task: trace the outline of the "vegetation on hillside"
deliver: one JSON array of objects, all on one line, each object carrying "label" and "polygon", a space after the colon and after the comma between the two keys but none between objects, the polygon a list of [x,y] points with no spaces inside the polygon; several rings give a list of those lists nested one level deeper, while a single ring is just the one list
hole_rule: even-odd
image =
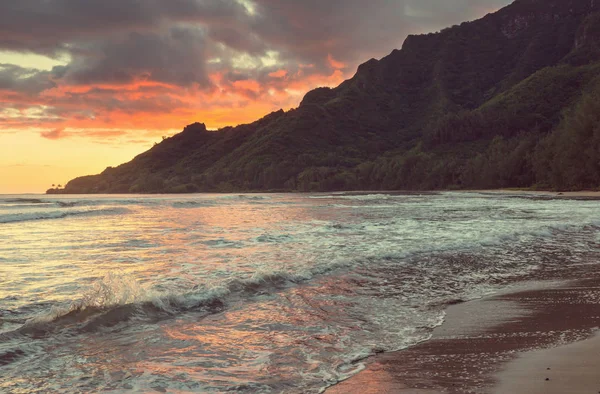
[{"label": "vegetation on hillside", "polygon": [[360,66],[355,76],[334,89],[323,88],[307,93],[299,108],[286,112],[278,111],[254,123],[210,132],[201,124],[190,125],[181,133],[165,140],[128,163],[105,170],[102,174],[74,179],[63,190],[67,193],[184,193],[206,191],[230,192],[249,191],[299,191],[496,188],[509,187],[535,187],[562,190],[600,188],[600,5],[588,0],[518,0],[511,5],[484,18],[432,34],[408,37],[402,48],[379,60],[371,60]]}]

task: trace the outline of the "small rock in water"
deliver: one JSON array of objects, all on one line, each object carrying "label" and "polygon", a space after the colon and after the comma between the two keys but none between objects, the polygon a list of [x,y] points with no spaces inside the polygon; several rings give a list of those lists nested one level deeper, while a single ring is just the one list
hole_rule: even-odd
[{"label": "small rock in water", "polygon": [[548,381],[551,379],[547,378],[544,380]]}]

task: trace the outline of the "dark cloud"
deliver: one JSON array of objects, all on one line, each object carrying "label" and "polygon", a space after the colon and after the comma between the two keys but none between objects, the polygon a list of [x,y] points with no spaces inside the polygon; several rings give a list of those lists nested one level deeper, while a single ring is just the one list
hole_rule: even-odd
[{"label": "dark cloud", "polygon": [[[227,57],[239,52],[257,56],[272,50],[280,52],[283,61],[312,63],[325,68],[328,53],[342,61],[356,63],[372,56],[379,57],[400,46],[407,33],[431,31],[478,16],[487,9],[491,10],[507,4],[510,0],[362,0],[162,0],[20,0],[0,2],[0,48],[47,53],[54,51],[78,54],[122,56],[129,49],[142,50],[135,45],[146,46],[152,39],[164,45],[156,49],[169,50],[164,44],[174,26],[184,23],[206,31],[208,44],[215,54]],[[111,51],[109,46],[129,35],[133,30],[139,34],[124,45],[119,45]],[[154,33],[144,42],[145,31]],[[128,75],[116,75],[110,77],[127,79]],[[224,65],[230,64],[229,59],[221,59]],[[89,48],[88,42],[95,42],[95,47]],[[250,13],[244,3],[255,11]],[[196,55],[190,50],[190,57]]]},{"label": "dark cloud", "polygon": [[225,79],[230,82],[234,82],[247,80],[251,79],[251,75],[247,73],[244,73],[236,71],[228,71],[224,76]]},{"label": "dark cloud", "polygon": [[83,53],[89,53],[89,55],[77,56],[66,69],[64,75],[67,79],[80,84],[108,83],[125,84],[141,80],[150,80],[185,86],[193,83],[205,87],[211,86],[206,70],[206,46],[203,32],[199,29],[193,28],[174,27],[163,33],[145,32],[147,33],[133,32],[129,33],[124,37],[117,37],[102,41],[95,41],[77,44],[76,48]]},{"label": "dark cloud", "polygon": [[45,90],[50,89],[56,86],[55,82],[53,80],[53,72],[40,72],[40,70],[24,68],[20,66],[11,64],[4,64],[0,63],[0,90],[21,92],[32,94],[36,94]]},{"label": "dark cloud", "polygon": [[324,0],[255,0],[260,17],[252,28],[261,38],[285,53],[286,57],[293,58],[322,67],[326,66],[325,60],[328,54],[334,55],[335,59],[355,65],[372,57],[381,57],[395,48],[400,48],[404,39],[408,34],[435,31],[450,25],[482,16],[486,9],[490,11],[509,4],[512,0],[368,0]]},{"label": "dark cloud", "polygon": [[0,1],[0,47],[17,50],[68,49],[64,44],[76,40],[100,37],[125,31],[145,29],[156,29],[166,24],[186,21],[204,23],[235,24],[236,20],[246,14],[246,9],[235,0],[85,0],[18,0],[18,1]]},{"label": "dark cloud", "polygon": [[[52,101],[53,107],[44,111],[49,115],[60,117],[68,117],[79,116],[85,118],[93,119],[97,113],[118,111],[127,114],[133,115],[139,113],[160,113],[167,114],[178,108],[184,107],[185,103],[179,99],[169,94],[161,94],[160,91],[155,94],[150,95],[133,99],[128,95],[121,92],[115,89],[92,89],[83,93],[69,93],[65,97],[57,98]],[[84,105],[91,110],[83,112],[69,105],[72,102],[80,102],[86,104]]]},{"label": "dark cloud", "polygon": [[209,29],[209,33],[210,39],[217,43],[221,43],[227,47],[236,51],[249,53],[255,55],[264,53],[268,48],[265,43],[253,32],[241,29],[245,26],[237,27],[224,27],[216,26]]}]

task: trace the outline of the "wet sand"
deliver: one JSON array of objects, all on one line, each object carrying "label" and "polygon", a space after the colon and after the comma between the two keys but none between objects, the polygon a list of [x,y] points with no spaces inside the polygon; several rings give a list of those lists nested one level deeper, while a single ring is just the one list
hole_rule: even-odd
[{"label": "wet sand", "polygon": [[588,279],[505,294],[452,306],[448,309],[446,322],[435,331],[432,339],[405,350],[373,357],[361,373],[329,389],[327,394],[356,393],[413,393],[418,394],[441,393],[500,393],[504,394],[537,393],[600,393],[600,336],[595,336],[600,326],[600,279]]},{"label": "wet sand", "polygon": [[[600,392],[600,336],[598,334],[591,339],[553,349],[541,350],[524,354],[509,364],[497,375],[498,383],[493,392],[498,394],[511,393],[550,394],[562,394],[567,393],[578,394],[595,393]],[[541,384],[542,380],[546,384]]]}]

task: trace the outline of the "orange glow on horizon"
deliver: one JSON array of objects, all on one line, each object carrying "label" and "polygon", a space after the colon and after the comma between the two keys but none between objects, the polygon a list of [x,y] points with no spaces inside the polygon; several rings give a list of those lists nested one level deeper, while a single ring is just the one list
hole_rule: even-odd
[{"label": "orange glow on horizon", "polygon": [[[53,184],[64,183],[75,177],[98,173],[106,168],[126,162],[149,148],[163,136],[176,134],[187,125],[196,122],[205,123],[210,130],[250,123],[278,109],[288,110],[297,106],[306,92],[320,86],[336,86],[351,75],[341,70],[347,66],[329,55],[328,60],[333,70],[328,74],[314,73],[314,65],[303,65],[293,74],[283,68],[270,73],[268,83],[249,79],[229,82],[221,71],[210,74],[211,86],[204,88],[198,86],[184,87],[144,80],[122,85],[101,84],[87,85],[60,85],[36,95],[31,95],[9,91],[0,91],[0,102],[16,108],[2,118],[3,130],[0,134],[0,145],[11,147],[11,152],[0,157],[0,193],[43,192]],[[43,112],[48,108],[54,109],[50,113]]]}]

